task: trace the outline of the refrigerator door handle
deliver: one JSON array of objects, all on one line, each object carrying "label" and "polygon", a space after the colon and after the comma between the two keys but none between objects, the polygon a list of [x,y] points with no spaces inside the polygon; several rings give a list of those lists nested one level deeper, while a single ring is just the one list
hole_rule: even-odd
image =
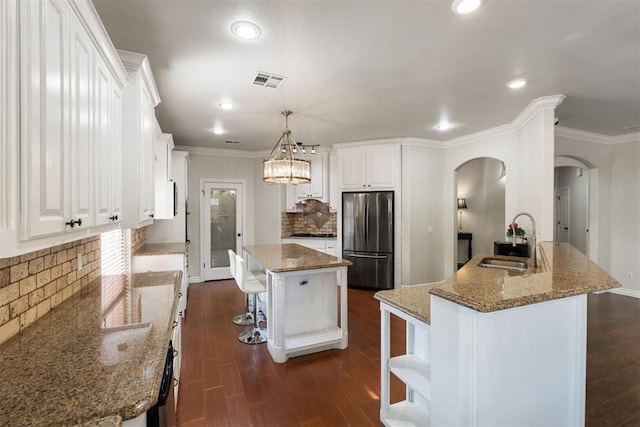
[{"label": "refrigerator door handle", "polygon": [[345,252],[344,255],[347,256],[357,258],[379,259],[386,259],[389,257],[385,255],[379,256],[381,255],[365,255],[349,253]]}]

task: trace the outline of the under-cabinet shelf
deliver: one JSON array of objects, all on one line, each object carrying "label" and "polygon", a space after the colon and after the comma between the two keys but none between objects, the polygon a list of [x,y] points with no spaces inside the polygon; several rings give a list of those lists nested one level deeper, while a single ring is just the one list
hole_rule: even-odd
[{"label": "under-cabinet shelf", "polygon": [[430,401],[431,395],[431,385],[430,364],[421,359],[414,354],[407,354],[389,359],[388,366],[390,371],[409,387],[426,399]]},{"label": "under-cabinet shelf", "polygon": [[389,406],[388,410],[387,417],[381,420],[386,427],[430,427],[430,417],[428,411],[424,408],[412,402],[406,401],[402,401]]},{"label": "under-cabinet shelf", "polygon": [[332,342],[341,340],[343,335],[340,327],[336,326],[318,330],[312,331],[286,336],[285,341],[285,348],[288,350],[299,350],[308,347],[316,346],[319,344]]}]

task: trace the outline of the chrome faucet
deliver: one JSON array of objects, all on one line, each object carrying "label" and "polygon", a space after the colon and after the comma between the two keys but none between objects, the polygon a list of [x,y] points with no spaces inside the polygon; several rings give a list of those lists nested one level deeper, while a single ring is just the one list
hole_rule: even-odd
[{"label": "chrome faucet", "polygon": [[[537,250],[536,239],[536,224],[534,219],[532,215],[526,212],[521,212],[516,214],[510,224],[515,224],[516,219],[521,216],[526,216],[530,218],[532,225],[532,235],[524,235],[527,239],[528,251],[531,261],[530,266],[535,267],[537,266],[537,258],[536,254]],[[515,248],[516,245],[516,233],[514,228],[512,236],[512,243]]]}]

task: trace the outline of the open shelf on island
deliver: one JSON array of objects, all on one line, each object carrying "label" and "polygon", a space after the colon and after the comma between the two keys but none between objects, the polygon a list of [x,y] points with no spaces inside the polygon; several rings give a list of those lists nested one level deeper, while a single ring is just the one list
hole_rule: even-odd
[{"label": "open shelf on island", "polygon": [[417,426],[426,427],[430,426],[430,420],[429,413],[423,408],[412,402],[402,401],[389,406],[387,416],[386,418],[381,420],[387,427],[402,427]]},{"label": "open shelf on island", "polygon": [[424,397],[425,399],[430,400],[431,396],[430,371],[430,365],[414,354],[407,354],[389,359],[388,366],[391,372],[395,375],[409,387]]},{"label": "open shelf on island", "polygon": [[343,335],[341,328],[337,326],[333,327],[296,334],[287,336],[285,339],[285,348],[288,350],[295,350],[327,343],[334,341],[338,341],[342,339]]}]

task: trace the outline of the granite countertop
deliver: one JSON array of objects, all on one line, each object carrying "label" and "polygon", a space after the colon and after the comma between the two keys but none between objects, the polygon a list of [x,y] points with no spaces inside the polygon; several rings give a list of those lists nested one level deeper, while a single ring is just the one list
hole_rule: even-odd
[{"label": "granite countertop", "polygon": [[154,243],[152,244],[148,243],[140,249],[136,251],[133,255],[136,256],[168,255],[177,254],[185,254],[189,251],[186,242],[176,242],[174,243]]},{"label": "granite countertop", "polygon": [[242,248],[267,270],[274,273],[309,270],[316,269],[349,266],[353,265],[350,261],[330,255],[296,244],[275,244],[273,245],[264,245],[246,246]]},{"label": "granite countertop", "polygon": [[388,303],[427,323],[430,323],[429,305],[424,302],[429,300],[429,295],[435,295],[480,312],[490,312],[533,304],[562,298],[620,287],[618,282],[574,247],[566,243],[543,242],[539,244],[540,266],[525,273],[510,272],[505,270],[477,267],[480,260],[488,255],[476,255],[451,277],[441,283],[406,287],[396,290],[380,291],[375,294],[375,298]]},{"label": "granite countertop", "polygon": [[177,271],[99,277],[15,337],[0,345],[0,369],[4,378],[0,386],[0,394],[3,400],[0,409],[0,425],[24,426],[74,425],[118,425],[120,421],[137,417],[156,403],[168,344],[177,307],[182,273]]}]

